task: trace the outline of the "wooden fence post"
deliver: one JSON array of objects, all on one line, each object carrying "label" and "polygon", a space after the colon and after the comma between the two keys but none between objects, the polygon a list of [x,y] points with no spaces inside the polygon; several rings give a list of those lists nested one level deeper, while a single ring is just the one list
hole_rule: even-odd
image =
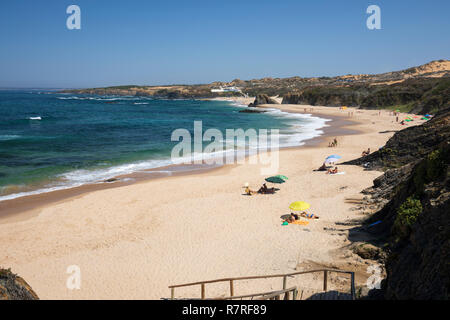
[{"label": "wooden fence post", "polygon": [[175,293],[174,295],[175,288],[171,288],[171,300],[175,300],[174,299]]},{"label": "wooden fence post", "polygon": [[201,285],[201,299],[205,299],[205,285],[203,282]]},{"label": "wooden fence post", "polygon": [[324,282],[323,289],[326,293],[327,289],[327,271],[324,271]]},{"label": "wooden fence post", "polygon": [[230,280],[230,296],[234,296],[234,285],[233,280]]},{"label": "wooden fence post", "polygon": [[355,275],[353,271],[351,274],[351,295],[353,300],[357,299],[356,298],[355,285]]}]

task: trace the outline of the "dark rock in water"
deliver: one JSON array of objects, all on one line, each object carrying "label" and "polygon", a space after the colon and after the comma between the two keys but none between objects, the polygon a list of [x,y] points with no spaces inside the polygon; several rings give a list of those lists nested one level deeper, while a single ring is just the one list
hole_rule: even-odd
[{"label": "dark rock in water", "polygon": [[117,178],[111,178],[103,181],[106,183],[110,183],[115,182],[120,180]]},{"label": "dark rock in water", "polygon": [[262,110],[248,109],[244,109],[239,111],[241,113],[263,113],[268,111]]},{"label": "dark rock in water", "polygon": [[26,282],[25,280],[18,276],[14,274],[9,270],[4,269],[0,269],[0,300],[39,300],[38,296]]},{"label": "dark rock in water", "polygon": [[254,102],[249,104],[249,107],[266,104],[278,104],[278,102],[271,98],[266,94],[258,94],[257,96],[256,94],[255,100]]}]

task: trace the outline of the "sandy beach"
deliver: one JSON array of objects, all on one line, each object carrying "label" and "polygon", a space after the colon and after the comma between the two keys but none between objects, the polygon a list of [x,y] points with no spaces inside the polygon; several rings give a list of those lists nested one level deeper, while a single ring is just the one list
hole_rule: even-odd
[{"label": "sandy beach", "polygon": [[[372,185],[372,181],[382,172],[364,171],[361,167],[338,165],[341,175],[331,175],[315,171],[329,154],[340,154],[343,161],[358,158],[365,149],[377,150],[397,131],[406,127],[397,123],[389,111],[346,109],[292,105],[267,105],[261,107],[276,108],[291,112],[311,113],[320,117],[352,121],[345,128],[359,133],[347,135],[336,135],[338,146],[330,149],[327,144],[335,137],[333,131],[334,121],[326,122],[330,127],[327,135],[301,147],[280,150],[280,173],[290,178],[275,195],[243,196],[243,186],[247,181],[252,189],[258,189],[264,181],[259,164],[228,165],[201,173],[153,179],[114,188],[95,190],[52,203],[44,203],[17,214],[26,218],[14,220],[0,220],[0,266],[10,268],[28,282],[41,299],[157,299],[170,297],[169,285],[220,278],[291,272],[319,265],[357,271],[363,270],[368,264],[345,248],[351,243],[347,238],[349,226],[338,225],[340,232],[331,232],[329,228],[337,228],[336,222],[345,222],[365,217],[361,212],[349,210],[353,205],[345,202],[346,198],[362,197],[360,191]],[[282,226],[280,216],[289,213],[289,204],[297,199],[311,203],[311,211],[321,219],[311,220],[307,226],[294,225]],[[239,283],[235,289],[236,295],[280,288],[279,281],[253,282]],[[69,290],[66,286],[67,268],[72,265],[80,266],[81,273],[81,289]],[[200,289],[196,287],[177,291],[177,297],[199,297]],[[211,285],[206,292],[208,297],[224,295],[227,291],[219,285]],[[367,275],[360,271],[357,275],[357,285],[363,285]],[[311,278],[301,284],[312,287],[320,283]],[[419,119],[408,126],[421,124]]]}]

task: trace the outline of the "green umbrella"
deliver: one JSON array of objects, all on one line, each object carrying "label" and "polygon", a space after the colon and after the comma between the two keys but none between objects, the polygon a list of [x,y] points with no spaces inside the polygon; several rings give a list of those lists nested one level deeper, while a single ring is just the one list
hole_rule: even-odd
[{"label": "green umbrella", "polygon": [[277,175],[274,177],[278,177],[284,180],[288,180],[288,177],[287,177],[283,175]]},{"label": "green umbrella", "polygon": [[277,176],[271,176],[273,177],[266,178],[265,181],[273,183],[282,184],[280,183],[285,183],[285,181],[281,178]]}]

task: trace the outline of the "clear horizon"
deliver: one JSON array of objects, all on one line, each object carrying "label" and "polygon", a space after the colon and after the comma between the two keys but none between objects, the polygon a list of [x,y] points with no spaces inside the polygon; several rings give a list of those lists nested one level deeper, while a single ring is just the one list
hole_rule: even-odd
[{"label": "clear horizon", "polygon": [[[306,77],[335,76],[349,74],[375,74],[399,70],[450,57],[450,42],[445,39],[450,30],[450,22],[446,16],[450,6],[447,1],[420,1],[412,3],[405,1],[348,1],[344,4],[327,1],[311,2],[289,1],[248,1],[244,3],[233,1],[214,3],[206,1],[145,1],[119,2],[77,0],[73,1],[48,1],[44,3],[23,0],[0,4],[0,30],[4,33],[0,55],[0,88],[77,88],[134,85],[200,84],[216,81],[248,80],[267,77],[282,78],[295,76]],[[77,4],[81,9],[81,30],[69,30],[66,25],[68,5]],[[381,10],[381,30],[369,30],[366,25],[368,5],[377,4]]]}]

